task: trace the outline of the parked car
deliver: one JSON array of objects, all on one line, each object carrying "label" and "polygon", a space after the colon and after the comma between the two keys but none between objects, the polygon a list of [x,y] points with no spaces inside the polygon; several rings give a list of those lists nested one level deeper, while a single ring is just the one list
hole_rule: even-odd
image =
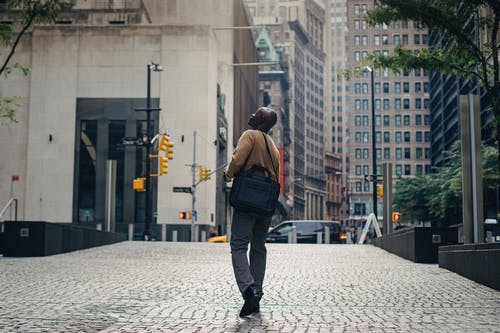
[{"label": "parked car", "polygon": [[272,243],[288,243],[288,235],[294,225],[296,227],[297,235],[297,243],[317,243],[317,236],[318,232],[322,232],[322,242],[325,243],[325,232],[324,234],[325,227],[329,227],[330,239],[330,243],[339,243],[346,244],[346,234],[341,231],[341,225],[339,221],[316,220],[289,220],[281,223],[269,231],[267,235],[267,242]]}]

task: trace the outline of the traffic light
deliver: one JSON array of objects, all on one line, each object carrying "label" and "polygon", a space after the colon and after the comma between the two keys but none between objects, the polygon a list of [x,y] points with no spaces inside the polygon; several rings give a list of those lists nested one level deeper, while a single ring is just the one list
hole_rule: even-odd
[{"label": "traffic light", "polygon": [[182,219],[190,219],[192,218],[192,214],[191,211],[183,211],[179,213],[179,218]]},{"label": "traffic light", "polygon": [[166,174],[168,174],[168,159],[167,157],[159,156],[158,158],[159,164],[158,168],[160,176]]},{"label": "traffic light", "polygon": [[145,186],[145,178],[137,178],[133,180],[133,189],[138,192],[144,192],[146,191]]},{"label": "traffic light", "polygon": [[378,185],[378,198],[383,198],[384,194],[383,185]]},{"label": "traffic light", "polygon": [[166,152],[168,148],[168,144],[170,139],[168,135],[163,134],[162,136],[161,134],[160,140],[158,146],[158,151],[164,151]]},{"label": "traffic light", "polygon": [[210,169],[205,167],[200,167],[199,172],[199,180],[202,181],[208,181],[210,178]]},{"label": "traffic light", "polygon": [[401,213],[397,212],[393,212],[392,215],[392,222],[400,222],[401,220]]}]

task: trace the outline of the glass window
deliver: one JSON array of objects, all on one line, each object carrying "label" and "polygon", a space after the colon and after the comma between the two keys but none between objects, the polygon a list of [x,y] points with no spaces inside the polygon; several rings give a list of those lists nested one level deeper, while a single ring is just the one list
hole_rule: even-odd
[{"label": "glass window", "polygon": [[416,142],[422,142],[422,132],[418,131],[415,133],[416,137]]},{"label": "glass window", "polygon": [[403,101],[403,105],[404,109],[409,109],[410,107],[410,100],[408,99],[404,99]]},{"label": "glass window", "polygon": [[384,148],[384,159],[390,159],[390,148]]},{"label": "glass window", "polygon": [[78,187],[78,222],[94,222],[95,218],[95,209],[96,179],[96,160],[97,138],[97,120],[85,120],[80,122],[80,139],[79,164]]},{"label": "glass window", "polygon": [[406,148],[404,149],[405,159],[411,159],[411,150],[410,148]]},{"label": "glass window", "polygon": [[408,35],[407,34],[403,34],[405,35],[402,35],[402,44],[404,45],[408,45],[409,43]]},{"label": "glass window", "polygon": [[396,143],[400,143],[402,140],[402,133],[400,131],[396,131],[395,134],[395,141]]},{"label": "glass window", "polygon": [[380,126],[381,124],[381,117],[380,115],[376,115],[375,118],[375,124],[376,126]]},{"label": "glass window", "polygon": [[395,109],[397,110],[401,109],[401,99],[397,98],[399,99],[395,99],[394,102],[395,102],[394,105]]},{"label": "glass window", "polygon": [[406,126],[410,126],[410,115],[404,115],[404,125]]},{"label": "glass window", "polygon": [[406,142],[410,142],[411,140],[411,135],[409,131],[405,131],[404,134],[404,141]]},{"label": "glass window", "polygon": [[402,119],[401,115],[395,115],[395,125],[397,126],[401,126],[401,119]]},{"label": "glass window", "polygon": [[420,98],[416,98],[415,101],[415,108],[417,109],[421,109],[422,105],[422,100]]},{"label": "glass window", "polygon": [[381,143],[381,132],[377,131],[376,134],[376,143]]},{"label": "glass window", "polygon": [[375,85],[374,90],[376,94],[380,94],[381,92],[381,84],[379,83],[375,83]]},{"label": "glass window", "polygon": [[396,160],[401,160],[402,158],[402,149],[400,148],[396,148],[395,152],[395,156]]},{"label": "glass window", "polygon": [[375,108],[376,110],[380,110],[381,108],[381,100],[379,99],[375,99]]},{"label": "glass window", "polygon": [[390,104],[389,99],[384,99],[383,102],[383,109],[386,110],[390,109]]},{"label": "glass window", "polygon": [[382,159],[382,150],[381,148],[377,148],[376,151],[376,159],[378,160]]},{"label": "glass window", "polygon": [[421,84],[420,82],[416,82],[415,85],[415,93],[421,93]]},{"label": "glass window", "polygon": [[404,82],[403,85],[403,92],[405,93],[409,93],[409,84],[408,82]]},{"label": "glass window", "polygon": [[380,36],[378,35],[374,35],[374,45],[378,46],[379,44],[380,46]]},{"label": "glass window", "polygon": [[401,176],[402,174],[402,165],[398,164],[396,166],[395,172],[397,176]]},{"label": "glass window", "polygon": [[405,175],[411,175],[411,165],[406,164],[404,167],[405,169],[404,168],[405,172]]},{"label": "glass window", "polygon": [[394,85],[394,92],[397,93],[401,93],[401,83],[399,82],[395,82]]},{"label": "glass window", "polygon": [[390,132],[386,132],[388,131],[384,132],[384,143],[389,143],[390,141]]},{"label": "glass window", "polygon": [[420,115],[416,115],[415,118],[415,125],[422,125],[422,116]]},{"label": "glass window", "polygon": [[389,115],[385,115],[383,116],[384,126],[390,126],[390,117]]},{"label": "glass window", "polygon": [[414,43],[415,45],[419,45],[420,43],[420,36],[419,34],[415,34],[414,37]]},{"label": "glass window", "polygon": [[389,83],[385,82],[387,83],[383,83],[383,92],[385,93],[389,93]]}]

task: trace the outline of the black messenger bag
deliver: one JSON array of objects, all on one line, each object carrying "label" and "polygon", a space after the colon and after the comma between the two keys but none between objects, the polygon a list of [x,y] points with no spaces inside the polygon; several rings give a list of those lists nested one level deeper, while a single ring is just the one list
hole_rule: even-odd
[{"label": "black messenger bag", "polygon": [[[230,194],[229,201],[232,206],[237,209],[244,212],[257,214],[265,216],[272,216],[274,212],[280,191],[280,184],[274,180],[271,173],[265,168],[259,165],[255,165],[249,170],[244,172],[240,172],[234,180]],[[263,132],[267,150],[272,164],[274,166],[265,135]]]}]

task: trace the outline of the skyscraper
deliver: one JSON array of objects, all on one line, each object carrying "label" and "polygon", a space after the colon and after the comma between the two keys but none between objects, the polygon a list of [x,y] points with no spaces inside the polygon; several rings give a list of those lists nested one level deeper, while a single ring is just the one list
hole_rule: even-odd
[{"label": "skyscraper", "polygon": [[325,14],[324,7],[321,2],[314,0],[293,0],[276,2],[276,0],[245,0],[250,12],[254,19],[254,23],[264,25],[269,29],[272,41],[277,46],[283,48],[288,57],[289,65],[290,93],[290,137],[292,141],[290,148],[290,172],[285,184],[286,195],[293,201],[293,209],[290,216],[296,218],[319,219],[324,218],[325,192],[326,183],[324,158],[325,154],[325,118],[325,94],[324,90],[326,54],[324,50],[324,22]]}]

